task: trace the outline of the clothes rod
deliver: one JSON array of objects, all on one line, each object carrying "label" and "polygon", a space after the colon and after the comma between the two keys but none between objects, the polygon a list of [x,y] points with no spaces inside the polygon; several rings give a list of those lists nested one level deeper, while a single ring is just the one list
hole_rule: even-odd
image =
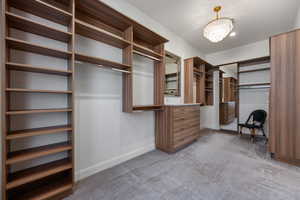
[{"label": "clothes rod", "polygon": [[[92,64],[95,65],[102,69],[106,69],[114,71],[126,73],[130,74],[131,72],[130,71],[118,69],[105,66],[96,64]],[[85,62],[79,61],[75,61],[76,64],[82,64]],[[91,64],[93,63],[88,63]]]},{"label": "clothes rod", "polygon": [[157,61],[161,61],[161,59],[156,58],[152,56],[145,54],[136,50],[133,50],[133,53],[147,58]]},{"label": "clothes rod", "polygon": [[268,89],[272,87],[268,86],[265,86],[267,87],[250,87],[252,88],[248,87],[241,87],[238,89]]}]

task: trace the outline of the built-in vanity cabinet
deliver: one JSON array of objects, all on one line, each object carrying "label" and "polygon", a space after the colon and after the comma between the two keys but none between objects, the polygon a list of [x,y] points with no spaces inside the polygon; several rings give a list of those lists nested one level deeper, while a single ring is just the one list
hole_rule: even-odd
[{"label": "built-in vanity cabinet", "polygon": [[185,104],[181,105],[166,105],[163,110],[160,114],[160,128],[157,132],[156,139],[156,147],[161,150],[167,152],[174,152],[198,139],[200,135],[200,104]]}]

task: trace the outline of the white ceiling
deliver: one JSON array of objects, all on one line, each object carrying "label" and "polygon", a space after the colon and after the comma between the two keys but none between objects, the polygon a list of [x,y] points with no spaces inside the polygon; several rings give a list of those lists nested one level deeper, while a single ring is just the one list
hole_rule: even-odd
[{"label": "white ceiling", "polygon": [[[257,41],[267,39],[268,37],[278,33],[285,32],[291,29],[297,14],[297,10],[300,4],[300,0],[126,0],[131,4],[138,8],[151,17],[183,38],[194,46],[199,48],[202,53],[211,53],[228,49],[247,44]],[[234,18],[236,36],[227,38],[221,42],[216,44],[210,42],[203,37],[202,31],[204,26],[215,17],[215,15],[212,10],[215,5],[221,5],[223,8],[221,12],[221,16]]]}]

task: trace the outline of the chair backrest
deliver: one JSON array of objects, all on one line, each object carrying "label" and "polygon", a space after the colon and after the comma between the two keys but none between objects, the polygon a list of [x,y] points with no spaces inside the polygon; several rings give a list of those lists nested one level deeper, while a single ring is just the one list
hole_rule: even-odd
[{"label": "chair backrest", "polygon": [[246,122],[246,125],[247,123],[248,125],[251,118],[254,124],[256,122],[260,124],[260,126],[263,126],[266,120],[267,116],[267,112],[263,110],[256,110],[252,112],[249,116]]}]

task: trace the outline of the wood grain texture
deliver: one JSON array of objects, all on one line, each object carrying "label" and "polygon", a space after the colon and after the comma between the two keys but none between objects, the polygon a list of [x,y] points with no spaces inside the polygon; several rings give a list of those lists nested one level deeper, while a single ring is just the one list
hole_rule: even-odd
[{"label": "wood grain texture", "polygon": [[16,49],[18,50],[30,52],[43,55],[50,56],[67,59],[71,57],[72,56],[72,52],[68,51],[64,51],[47,47],[45,46],[38,45],[25,41],[9,37],[6,37],[7,46],[12,49]]},{"label": "wood grain texture", "polygon": [[185,59],[184,64],[184,103],[193,103],[193,69],[194,63],[193,58],[188,58],[190,59]]},{"label": "wood grain texture", "polygon": [[25,0],[27,1],[21,0],[8,0],[9,6],[10,6],[24,11],[32,14],[49,20],[63,25],[69,25],[70,22],[72,18],[72,14],[71,13],[56,7],[48,3],[44,2],[41,0]]},{"label": "wood grain texture", "polygon": [[300,47],[300,31],[298,30],[270,38],[271,48],[271,84],[270,107],[270,151],[275,154],[275,158],[279,160],[283,160],[290,163],[299,163],[300,159],[300,138],[299,134],[300,122],[300,108],[299,104],[300,100],[300,83],[299,79],[300,73],[300,61],[299,57]]},{"label": "wood grain texture", "polygon": [[161,112],[157,112],[159,123],[159,129],[156,134],[156,148],[169,153],[174,152],[187,145],[194,141],[200,137],[200,104],[189,106],[181,105],[183,106],[164,106],[164,110]]},{"label": "wood grain texture", "polygon": [[32,182],[43,178],[66,170],[72,169],[72,161],[71,163],[69,159],[62,159],[64,160],[60,160],[41,165],[13,173],[9,174],[8,180],[9,179],[7,186],[6,184],[6,189],[10,189],[15,188],[24,184]]},{"label": "wood grain texture", "polygon": [[67,76],[73,73],[72,72],[71,70],[64,70],[54,69],[46,67],[42,67],[25,64],[10,62],[6,63],[7,70],[9,70],[23,71],[28,72],[40,73],[51,74]]},{"label": "wood grain texture", "polygon": [[[133,73],[127,74],[123,73],[122,78],[122,104],[122,108],[123,112],[127,112],[129,113],[133,111],[133,76],[132,74]],[[130,71],[132,72],[133,58],[133,44],[132,46],[133,38],[133,31],[132,27],[129,27],[129,28],[125,30],[123,34],[125,39],[131,42],[131,44],[123,50],[123,64],[125,64],[131,66]]]},{"label": "wood grain texture", "polygon": [[56,40],[64,42],[69,42],[72,36],[72,33],[64,31],[42,24],[39,23],[25,17],[20,16],[13,13],[7,12],[6,13],[9,27],[21,30],[21,31],[28,32],[50,38]]},{"label": "wood grain texture", "polygon": [[28,149],[18,151],[14,152],[10,152],[8,155],[8,160],[7,158],[6,164],[9,165],[33,159],[44,156],[61,152],[71,150],[72,148],[72,146],[67,142],[62,142],[64,143],[60,143],[42,146],[40,147],[36,147]]}]

